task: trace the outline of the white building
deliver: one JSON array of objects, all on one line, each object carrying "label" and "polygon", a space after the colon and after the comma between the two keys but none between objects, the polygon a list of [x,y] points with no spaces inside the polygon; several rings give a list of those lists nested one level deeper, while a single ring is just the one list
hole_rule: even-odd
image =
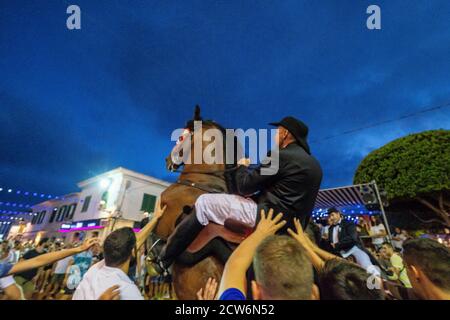
[{"label": "white building", "polygon": [[81,191],[67,195],[58,199],[48,200],[32,207],[32,219],[25,227],[22,234],[22,239],[33,239],[37,240],[44,237],[53,237],[63,239],[68,242],[91,237],[95,234],[103,239],[110,231],[126,226],[136,228],[144,217],[144,212],[152,213],[157,198],[171,183],[120,167],[113,170],[80,182],[77,184]]},{"label": "white building", "polygon": [[[73,193],[67,195],[42,202],[31,207],[31,220],[27,222],[25,228],[21,228],[17,229],[17,233],[22,235],[22,239],[26,239],[39,241],[39,239],[48,237],[63,238],[59,231],[62,225],[72,220],[77,206],[79,202],[79,193]],[[11,228],[10,235],[11,236],[15,229]]]}]

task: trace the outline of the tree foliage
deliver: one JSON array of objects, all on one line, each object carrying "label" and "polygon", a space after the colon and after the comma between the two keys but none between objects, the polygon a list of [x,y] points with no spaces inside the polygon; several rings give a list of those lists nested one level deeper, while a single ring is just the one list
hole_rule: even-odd
[{"label": "tree foliage", "polygon": [[356,171],[353,183],[365,183],[375,180],[379,186],[385,190],[390,201],[411,200],[416,200],[437,213],[448,225],[450,221],[448,217],[448,210],[450,206],[448,196],[450,188],[450,130],[432,130],[410,135],[393,141],[370,153],[367,157],[363,159]]}]

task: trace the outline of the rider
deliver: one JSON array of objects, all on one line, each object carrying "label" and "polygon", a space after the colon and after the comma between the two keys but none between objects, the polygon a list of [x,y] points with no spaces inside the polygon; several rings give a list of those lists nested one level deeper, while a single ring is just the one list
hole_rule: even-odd
[{"label": "rider", "polygon": [[261,170],[269,165],[259,165],[254,168],[249,168],[250,159],[241,159],[238,163],[239,167],[230,174],[235,194],[203,194],[196,201],[191,213],[179,223],[174,233],[170,236],[166,245],[159,256],[158,264],[161,269],[166,270],[189,245],[210,221],[221,225],[230,218],[253,227],[258,223],[260,210],[272,208],[277,212],[282,212],[287,223],[280,232],[285,233],[288,227],[293,228],[293,219],[297,216],[301,221],[304,228],[308,222],[319,190],[322,177],[322,170],[319,163],[311,154],[307,141],[308,127],[301,121],[293,117],[286,117],[279,122],[269,124],[277,127],[277,133],[275,138],[279,151],[279,167],[277,172],[272,175],[261,174]]}]

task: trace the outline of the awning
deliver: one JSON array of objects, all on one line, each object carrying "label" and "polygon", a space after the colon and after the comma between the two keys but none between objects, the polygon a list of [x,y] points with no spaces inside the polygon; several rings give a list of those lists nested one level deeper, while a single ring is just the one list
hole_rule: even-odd
[{"label": "awning", "polygon": [[367,187],[371,187],[373,184],[361,184],[355,185],[335,188],[325,189],[320,190],[316,199],[314,210],[330,208],[331,207],[343,208],[344,207],[358,207],[365,208],[365,203],[361,193],[361,189]]}]

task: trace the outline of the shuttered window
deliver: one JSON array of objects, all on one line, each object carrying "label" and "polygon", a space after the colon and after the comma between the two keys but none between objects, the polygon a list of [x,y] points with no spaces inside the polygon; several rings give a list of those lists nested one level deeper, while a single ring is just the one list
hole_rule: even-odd
[{"label": "shuttered window", "polygon": [[147,194],[144,193],[141,207],[141,211],[148,212],[154,212],[155,205],[157,197],[153,195]]}]

